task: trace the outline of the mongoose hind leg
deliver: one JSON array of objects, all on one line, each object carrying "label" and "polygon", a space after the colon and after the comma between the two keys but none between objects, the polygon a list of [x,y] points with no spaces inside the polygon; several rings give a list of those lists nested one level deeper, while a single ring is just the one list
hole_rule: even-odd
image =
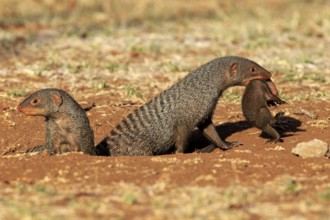
[{"label": "mongoose hind leg", "polygon": [[176,130],[176,137],[175,146],[176,150],[175,153],[184,153],[188,144],[188,140],[190,136],[191,132],[187,127],[183,126],[178,126]]},{"label": "mongoose hind leg", "polygon": [[[214,145],[222,150],[227,150],[238,146],[243,144],[236,142],[226,142],[222,140],[216,130],[214,125],[211,120],[207,120],[201,125],[197,127],[203,132],[204,136],[208,138]],[[208,147],[210,146],[205,147],[210,149],[212,149]]]},{"label": "mongoose hind leg", "polygon": [[266,143],[270,143],[283,142],[283,141],[284,140],[280,139],[280,135],[279,134],[271,125],[267,124],[262,130],[264,132],[272,136],[274,139],[266,141],[268,142]]}]

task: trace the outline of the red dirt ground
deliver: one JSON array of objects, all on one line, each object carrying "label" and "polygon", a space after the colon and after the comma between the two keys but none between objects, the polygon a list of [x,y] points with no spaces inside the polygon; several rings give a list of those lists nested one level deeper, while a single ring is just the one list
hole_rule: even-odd
[{"label": "red dirt ground", "polygon": [[[74,153],[52,156],[25,155],[16,157],[28,148],[44,142],[44,132],[43,119],[38,117],[28,117],[13,109],[17,103],[8,100],[2,109],[3,120],[0,129],[2,135],[1,146],[6,146],[2,150],[4,155],[0,160],[0,183],[5,184],[20,181],[32,184],[48,177],[53,184],[60,183],[63,178],[67,184],[90,184],[104,185],[124,181],[138,184],[153,183],[160,179],[168,179],[173,185],[185,185],[191,183],[199,185],[211,184],[218,186],[227,186],[234,182],[248,185],[257,182],[267,182],[285,174],[304,177],[305,186],[313,187],[317,184],[329,182],[329,176],[330,160],[326,158],[318,158],[302,159],[292,154],[291,150],[297,143],[318,138],[330,144],[329,126],[330,103],[325,101],[312,101],[301,103],[292,103],[272,108],[273,113],[282,110],[287,115],[278,122],[286,130],[283,143],[266,143],[267,139],[260,136],[260,130],[251,127],[244,120],[239,105],[220,102],[216,110],[214,118],[219,134],[228,141],[239,141],[244,145],[224,152],[220,150],[205,154],[191,153],[176,155],[165,155],[153,157],[97,157]],[[94,102],[98,106],[88,112],[92,127],[94,128],[96,143],[100,141],[115,124],[137,106],[131,105],[111,105],[108,100],[116,100],[100,95],[81,104],[84,105]],[[208,142],[197,130],[191,139],[191,149],[207,146]],[[302,113],[301,109],[314,114],[314,118]]]}]

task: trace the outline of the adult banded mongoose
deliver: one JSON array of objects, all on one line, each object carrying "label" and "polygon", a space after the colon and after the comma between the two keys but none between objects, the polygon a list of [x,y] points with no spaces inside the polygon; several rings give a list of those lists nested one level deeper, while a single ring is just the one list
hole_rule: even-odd
[{"label": "adult banded mongoose", "polygon": [[270,79],[272,74],[256,63],[245,58],[232,56],[217,58],[201,66],[189,74],[177,83],[153,99],[137,109],[122,120],[96,148],[105,155],[157,155],[167,153],[174,147],[174,151],[178,153],[184,153],[188,144],[188,140],[194,128],[198,127],[209,140],[217,147],[223,150],[229,149],[240,144],[235,142],[232,143],[223,141],[216,131],[211,119],[218,100],[224,90],[232,86],[247,85],[251,79],[259,79],[268,80],[268,84],[277,92],[276,87]]},{"label": "adult banded mongoose", "polygon": [[96,154],[94,146],[94,136],[92,128],[90,126],[88,118],[85,112],[82,108],[69,94],[64,91],[59,89],[50,88],[48,89],[44,89],[37,91],[29,96],[18,105],[17,109],[27,115],[32,116],[41,116],[45,117],[46,133],[46,144],[30,148],[27,152],[40,152],[47,149],[49,154],[58,154],[75,151],[81,151],[87,154],[95,155]]},{"label": "adult banded mongoose", "polygon": [[254,126],[260,129],[264,132],[272,136],[273,138],[272,142],[276,142],[281,141],[279,133],[272,127],[277,121],[285,113],[281,112],[277,113],[274,118],[268,108],[268,105],[282,104],[287,103],[274,95],[266,83],[260,80],[255,79],[251,81],[246,87],[242,100],[242,110],[244,115],[247,120],[251,122]]}]

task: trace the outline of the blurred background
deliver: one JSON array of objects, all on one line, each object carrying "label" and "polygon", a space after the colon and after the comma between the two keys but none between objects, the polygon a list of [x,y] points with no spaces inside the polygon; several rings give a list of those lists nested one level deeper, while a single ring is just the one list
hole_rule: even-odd
[{"label": "blurred background", "polygon": [[[0,0],[0,71],[1,81],[4,86],[0,91],[3,95],[22,96],[28,92],[43,87],[61,87],[72,91],[81,88],[96,90],[116,86],[115,80],[129,80],[129,87],[135,87],[148,97],[152,96],[147,88],[155,87],[155,92],[159,92],[198,66],[218,56],[233,55],[244,56],[254,60],[273,72],[273,76],[282,91],[281,83],[293,85],[284,93],[292,99],[328,98],[321,86],[328,85],[330,72],[329,62],[330,28],[330,2],[326,0],[272,0],[268,1],[256,0],[239,1],[219,0],[192,1],[176,0],[161,1],[145,0],[98,1],[90,0],[10,0]],[[297,88],[308,88],[308,94],[297,94]],[[153,86],[156,77],[162,77],[162,83]]]}]

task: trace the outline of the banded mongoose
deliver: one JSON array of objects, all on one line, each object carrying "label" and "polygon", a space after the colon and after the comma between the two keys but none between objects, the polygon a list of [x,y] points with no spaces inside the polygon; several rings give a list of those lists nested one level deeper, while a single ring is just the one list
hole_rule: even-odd
[{"label": "banded mongoose", "polygon": [[274,118],[268,108],[268,105],[285,104],[283,103],[287,103],[276,96],[275,96],[266,83],[260,80],[255,79],[251,81],[246,87],[242,100],[242,110],[244,115],[247,120],[251,122],[254,126],[273,137],[273,139],[267,142],[275,142],[282,141],[278,132],[272,127],[277,121],[285,113],[281,112],[277,113]]},{"label": "banded mongoose", "polygon": [[37,91],[29,96],[18,105],[17,109],[27,115],[32,116],[41,116],[45,117],[46,133],[46,144],[30,148],[27,152],[40,152],[47,149],[49,154],[58,154],[75,151],[81,151],[87,154],[95,155],[96,154],[94,146],[94,136],[92,128],[90,126],[88,118],[85,112],[82,108],[69,94],[62,90],[50,88],[48,89],[44,89]]},{"label": "banded mongoose", "polygon": [[96,148],[108,155],[157,155],[167,153],[172,150],[178,153],[184,153],[188,144],[188,140],[194,128],[198,127],[209,140],[217,147],[223,150],[229,149],[240,144],[235,142],[232,143],[223,141],[216,131],[211,119],[218,100],[224,90],[232,86],[247,85],[250,80],[257,78],[267,80],[271,87],[277,92],[276,87],[270,79],[272,74],[256,63],[245,58],[232,56],[217,58],[201,66],[189,74],[177,83],[144,105],[140,107],[123,119]]}]

